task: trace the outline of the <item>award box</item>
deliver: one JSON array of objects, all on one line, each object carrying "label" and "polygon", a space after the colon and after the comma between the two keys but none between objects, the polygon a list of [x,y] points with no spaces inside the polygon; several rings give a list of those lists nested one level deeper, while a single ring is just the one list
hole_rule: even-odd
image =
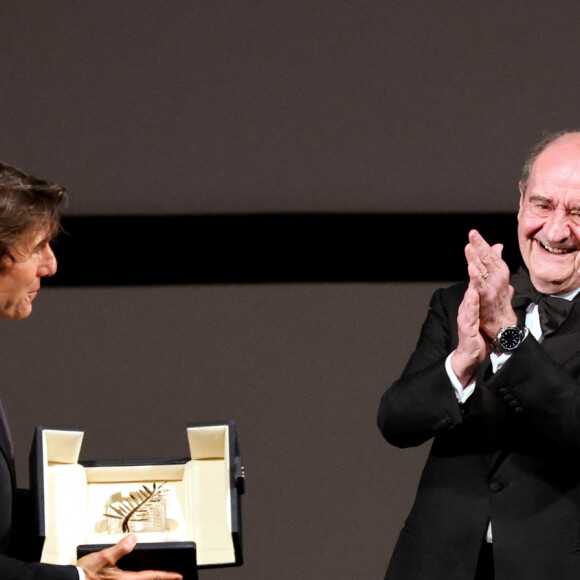
[{"label": "award box", "polygon": [[[30,473],[36,535],[38,539],[37,551],[42,562],[58,564],[75,564],[78,558],[113,545],[128,533],[136,533],[138,540],[136,548],[119,562],[119,567],[128,570],[155,569],[181,572],[186,580],[196,580],[198,568],[242,565],[241,495],[246,488],[234,422],[190,423],[186,431],[191,456],[180,459],[136,461],[79,461],[84,432],[66,428],[36,427],[30,458]],[[120,516],[132,510],[145,496],[158,494],[162,488],[163,521],[160,528],[152,531],[133,529],[145,525],[133,514],[127,523]],[[120,504],[125,502],[128,507],[110,511]],[[110,529],[122,524],[124,529]]]}]

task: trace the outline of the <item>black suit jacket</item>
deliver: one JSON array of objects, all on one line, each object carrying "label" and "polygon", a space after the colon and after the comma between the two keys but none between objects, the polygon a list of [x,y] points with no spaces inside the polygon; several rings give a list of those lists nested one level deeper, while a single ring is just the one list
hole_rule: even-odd
[{"label": "black suit jacket", "polygon": [[[14,511],[15,501],[15,483],[13,463],[12,458],[5,445],[0,444],[0,576],[0,580],[78,580],[79,576],[75,566],[58,566],[45,564],[24,562],[13,557],[17,552],[26,552],[18,544],[18,538],[13,537],[13,520],[22,516]],[[0,429],[7,429],[7,425],[0,425]],[[0,437],[0,443],[7,438]]]},{"label": "black suit jacket", "polygon": [[480,549],[490,518],[492,523],[494,560],[497,580],[571,580],[580,578],[580,362],[580,304],[576,302],[570,317],[558,332],[540,344],[530,335],[499,371],[493,375],[489,362],[480,366],[476,390],[465,405],[459,405],[444,367],[445,359],[457,344],[456,315],[467,285],[458,285],[435,292],[415,351],[401,376],[382,397],[378,415],[379,427],[389,443],[402,447],[419,445],[433,438],[432,447],[421,478],[415,502],[402,530],[386,575],[387,580],[469,580],[473,578]]}]

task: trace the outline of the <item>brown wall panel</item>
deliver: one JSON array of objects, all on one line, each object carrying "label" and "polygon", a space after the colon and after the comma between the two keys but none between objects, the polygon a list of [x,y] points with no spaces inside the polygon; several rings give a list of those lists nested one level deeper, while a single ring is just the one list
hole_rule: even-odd
[{"label": "brown wall panel", "polygon": [[245,563],[241,569],[203,571],[201,578],[250,580],[338,578],[380,578],[413,496],[427,448],[398,450],[384,442],[374,422],[382,390],[398,375],[414,345],[434,284],[290,284],[262,285],[46,289],[37,296],[34,315],[24,322],[3,322],[0,337],[1,394],[13,431],[20,484],[27,484],[26,459],[35,425],[78,427],[86,430],[83,459],[181,457],[188,453],[184,426],[191,421],[235,419],[247,475],[247,491],[243,501]]}]

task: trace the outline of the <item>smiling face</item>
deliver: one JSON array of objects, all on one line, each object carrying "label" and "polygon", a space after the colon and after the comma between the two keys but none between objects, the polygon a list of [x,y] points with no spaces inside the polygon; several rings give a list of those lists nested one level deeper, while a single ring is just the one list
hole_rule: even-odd
[{"label": "smiling face", "polygon": [[521,196],[518,217],[518,237],[521,254],[530,274],[531,281],[537,290],[546,294],[566,293],[580,287],[580,134],[572,133],[559,138],[547,147],[538,157],[534,163],[525,191],[520,183]]},{"label": "smiling face", "polygon": [[0,318],[11,319],[20,319],[28,317],[32,310],[32,303],[40,287],[40,278],[55,274],[57,268],[56,259],[50,246],[51,228],[47,226],[39,229],[35,229],[24,234],[12,250],[14,261],[4,257],[0,271]]}]

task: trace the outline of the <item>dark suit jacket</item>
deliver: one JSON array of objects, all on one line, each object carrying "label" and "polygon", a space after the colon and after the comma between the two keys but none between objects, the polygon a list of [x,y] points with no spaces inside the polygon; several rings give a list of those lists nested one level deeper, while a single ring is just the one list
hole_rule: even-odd
[{"label": "dark suit jacket", "polygon": [[576,302],[571,315],[559,331],[540,345],[531,335],[496,374],[492,374],[489,362],[481,366],[475,392],[463,407],[458,404],[444,367],[444,361],[457,344],[456,314],[467,285],[457,285],[435,293],[415,351],[402,375],[382,397],[378,417],[379,426],[385,438],[394,445],[402,447],[419,445],[433,438],[432,447],[421,478],[415,502],[402,530],[386,575],[387,580],[472,580],[478,556],[490,518],[492,523],[494,560],[497,580],[577,580],[580,576],[580,360],[580,304]]},{"label": "dark suit jacket", "polygon": [[[15,484],[14,471],[12,459],[4,446],[0,445],[0,576],[0,580],[78,580],[79,576],[75,566],[57,566],[45,564],[25,562],[12,557],[16,552],[21,550],[22,546],[14,545],[18,543],[12,536],[12,527],[15,492]],[[0,429],[5,429],[6,425],[0,425]],[[21,516],[14,514],[15,519]]]}]

